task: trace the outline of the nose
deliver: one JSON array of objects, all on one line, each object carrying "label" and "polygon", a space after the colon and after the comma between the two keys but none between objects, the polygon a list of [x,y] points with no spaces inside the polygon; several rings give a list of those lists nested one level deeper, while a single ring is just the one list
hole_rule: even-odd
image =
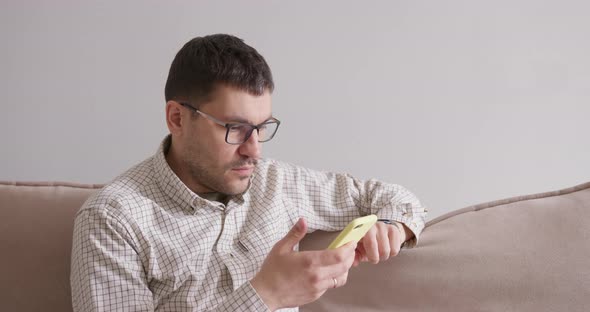
[{"label": "nose", "polygon": [[253,130],[249,138],[245,142],[241,144],[238,150],[239,154],[241,155],[256,159],[260,158],[261,154],[261,143],[258,142],[259,137],[258,135],[258,131],[254,130]]}]

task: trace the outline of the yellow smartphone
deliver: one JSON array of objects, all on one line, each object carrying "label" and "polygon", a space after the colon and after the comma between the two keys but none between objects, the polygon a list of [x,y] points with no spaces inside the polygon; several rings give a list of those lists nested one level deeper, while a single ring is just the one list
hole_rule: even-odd
[{"label": "yellow smartphone", "polygon": [[366,216],[357,218],[351,221],[332,242],[328,247],[328,249],[334,249],[346,244],[347,243],[353,241],[358,242],[368,231],[376,222],[378,218],[376,215],[368,215]]}]

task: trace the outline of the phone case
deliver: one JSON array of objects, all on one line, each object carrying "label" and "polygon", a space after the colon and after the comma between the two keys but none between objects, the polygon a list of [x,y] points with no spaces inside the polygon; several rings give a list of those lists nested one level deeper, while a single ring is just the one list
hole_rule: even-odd
[{"label": "phone case", "polygon": [[357,218],[351,221],[341,232],[328,247],[328,249],[334,249],[346,244],[351,241],[355,241],[358,242],[368,231],[376,222],[378,219],[376,215],[368,215],[363,217]]}]

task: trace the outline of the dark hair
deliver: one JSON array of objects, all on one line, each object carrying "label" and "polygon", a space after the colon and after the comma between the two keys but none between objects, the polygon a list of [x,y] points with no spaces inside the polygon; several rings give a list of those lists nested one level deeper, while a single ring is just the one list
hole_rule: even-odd
[{"label": "dark hair", "polygon": [[215,86],[220,83],[232,86],[255,95],[262,95],[267,89],[271,93],[274,89],[274,84],[270,68],[264,59],[255,49],[244,43],[242,39],[226,34],[217,34],[201,37],[196,37],[185,44],[179,51],[172,62],[165,88],[165,101],[173,100],[180,101],[190,101],[195,105],[199,105],[208,99]]}]

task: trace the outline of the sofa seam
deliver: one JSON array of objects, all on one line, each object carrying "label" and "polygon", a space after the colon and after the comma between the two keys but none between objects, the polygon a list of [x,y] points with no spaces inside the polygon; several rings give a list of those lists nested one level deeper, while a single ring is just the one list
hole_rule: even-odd
[{"label": "sofa seam", "polygon": [[447,219],[470,212],[476,212],[491,208],[515,203],[544,198],[547,198],[575,193],[583,190],[590,189],[590,182],[586,182],[575,186],[552,191],[536,193],[525,195],[509,197],[503,199],[480,203],[455,210],[442,215],[426,223],[425,228],[432,226]]}]

